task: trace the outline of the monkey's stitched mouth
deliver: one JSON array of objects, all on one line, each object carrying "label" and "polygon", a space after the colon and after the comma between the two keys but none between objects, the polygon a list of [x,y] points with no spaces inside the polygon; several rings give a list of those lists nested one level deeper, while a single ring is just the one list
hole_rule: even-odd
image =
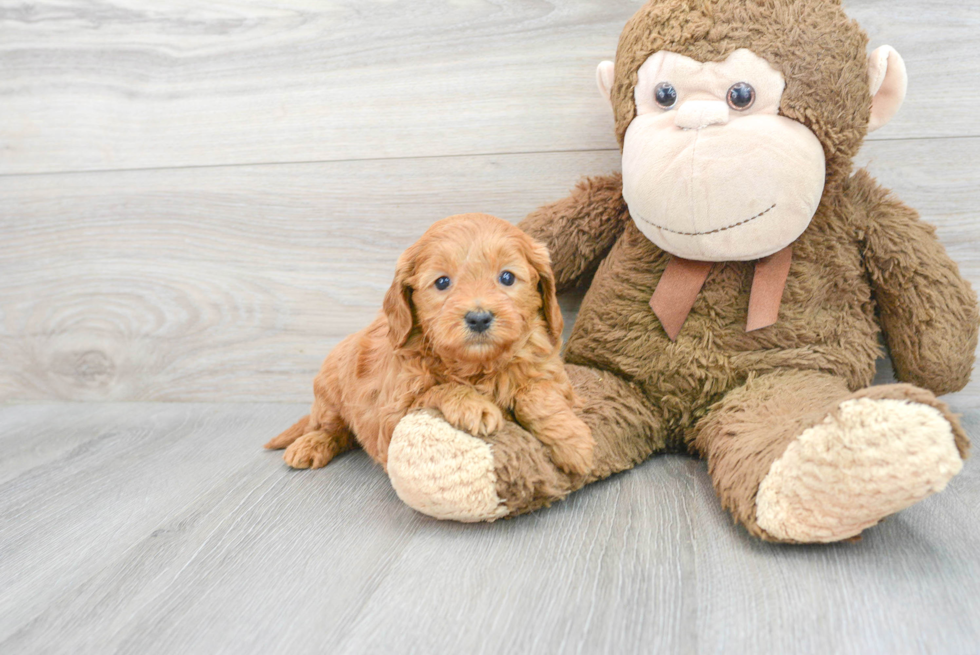
[{"label": "monkey's stitched mouth", "polygon": [[748,223],[766,214],[777,206],[775,203],[767,209],[753,216],[730,225],[703,232],[685,232],[671,229],[652,222],[638,215],[630,214],[634,217],[651,226],[661,230],[675,234],[686,236],[696,236],[709,235],[731,229]]}]

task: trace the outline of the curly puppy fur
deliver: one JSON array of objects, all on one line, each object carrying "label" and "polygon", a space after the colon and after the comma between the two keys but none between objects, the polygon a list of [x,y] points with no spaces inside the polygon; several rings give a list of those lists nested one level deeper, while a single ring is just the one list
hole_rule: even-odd
[{"label": "curly puppy fur", "polygon": [[[324,467],[334,456],[359,444],[374,460],[386,467],[388,446],[395,426],[411,409],[437,408],[453,426],[481,437],[496,431],[507,417],[518,421],[547,446],[556,465],[570,474],[584,474],[591,468],[593,441],[589,428],[573,413],[577,401],[560,358],[562,321],[547,249],[507,222],[485,214],[463,214],[436,222],[398,261],[394,282],[386,295],[381,313],[369,327],[345,339],[328,356],[314,382],[315,399],[310,414],[264,446],[271,449],[287,448],[283,459],[294,468]],[[486,331],[471,330],[465,318],[470,312],[491,312],[493,319]],[[500,280],[504,270],[515,276],[512,285]],[[449,286],[440,290],[435,281],[448,277]]]}]

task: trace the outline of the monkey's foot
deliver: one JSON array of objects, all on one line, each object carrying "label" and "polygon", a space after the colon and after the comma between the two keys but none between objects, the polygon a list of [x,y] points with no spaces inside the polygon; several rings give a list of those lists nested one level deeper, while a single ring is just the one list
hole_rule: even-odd
[{"label": "monkey's foot", "polygon": [[435,518],[468,522],[492,521],[505,515],[509,512],[496,493],[497,478],[494,467],[494,456],[488,443],[453,427],[443,419],[425,411],[420,411],[404,417],[395,428],[388,450],[387,471],[392,484],[400,499],[415,510]]},{"label": "monkey's foot", "polygon": [[899,399],[858,398],[845,401],[822,422],[802,432],[773,465],[761,483],[756,499],[757,522],[767,533],[780,540],[803,542],[832,542],[855,536],[887,516],[905,508],[944,488],[949,480],[961,470],[963,463],[954,440],[953,427],[941,411],[931,406]]}]

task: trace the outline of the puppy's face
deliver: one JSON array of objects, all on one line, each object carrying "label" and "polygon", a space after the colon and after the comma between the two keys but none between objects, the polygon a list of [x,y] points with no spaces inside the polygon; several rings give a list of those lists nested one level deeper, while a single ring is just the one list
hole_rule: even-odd
[{"label": "puppy's face", "polygon": [[[406,255],[407,280],[414,325],[422,332],[438,355],[444,359],[473,362],[493,360],[542,323],[539,317],[544,309],[544,322],[557,340],[561,330],[561,317],[558,309],[546,250],[518,229],[499,219],[483,215],[468,215],[446,219],[434,225]],[[553,320],[558,320],[557,335],[554,331]]]}]

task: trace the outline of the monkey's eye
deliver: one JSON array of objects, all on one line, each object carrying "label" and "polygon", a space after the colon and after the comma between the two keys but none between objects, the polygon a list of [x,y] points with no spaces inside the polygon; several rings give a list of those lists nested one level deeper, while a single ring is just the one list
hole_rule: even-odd
[{"label": "monkey's eye", "polygon": [[451,281],[449,277],[443,276],[437,279],[434,284],[437,289],[441,291],[447,289],[450,285]]},{"label": "monkey's eye", "polygon": [[512,272],[504,270],[500,275],[498,279],[499,279],[500,283],[506,286],[510,286],[514,284],[516,280],[515,276]]},{"label": "monkey's eye", "polygon": [[675,88],[668,82],[662,82],[655,87],[654,93],[656,102],[661,108],[666,109],[673,107],[677,99],[677,93]]},{"label": "monkey's eye", "polygon": [[755,100],[755,91],[753,87],[747,83],[743,82],[739,82],[731,86],[728,92],[727,99],[729,106],[736,110],[742,111],[751,107]]}]

